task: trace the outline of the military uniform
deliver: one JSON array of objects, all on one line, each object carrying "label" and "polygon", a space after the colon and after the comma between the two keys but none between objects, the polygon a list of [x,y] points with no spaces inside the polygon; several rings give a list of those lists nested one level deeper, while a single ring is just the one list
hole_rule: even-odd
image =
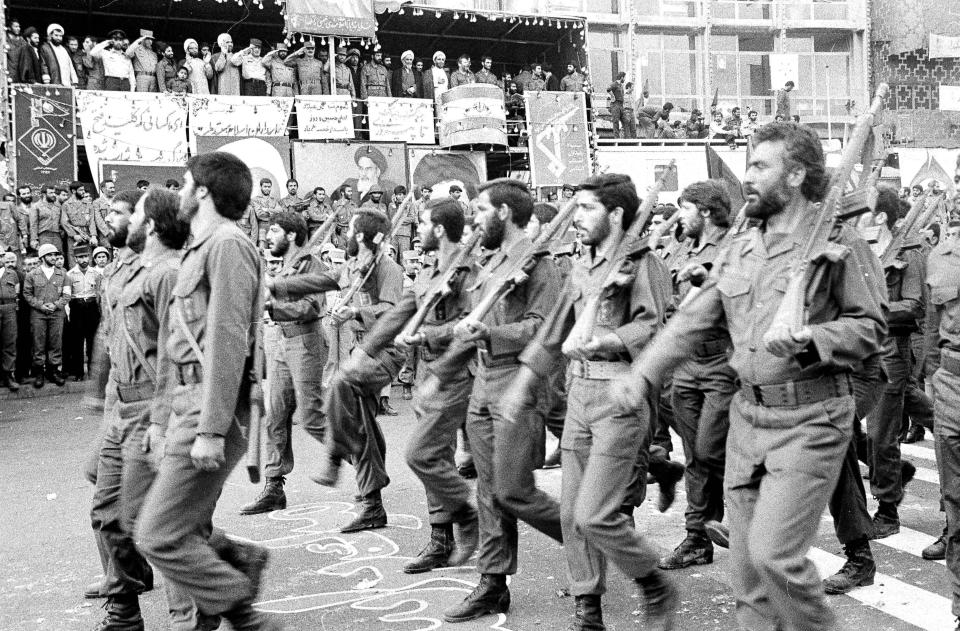
[{"label": "military uniform", "polygon": [[75,249],[78,244],[88,244],[95,245],[96,240],[91,234],[91,226],[95,224],[94,211],[92,204],[77,200],[75,196],[63,203],[62,210],[64,216],[63,227],[66,233],[67,249],[66,265],[71,268],[75,263]]},{"label": "military uniform", "polygon": [[[674,424],[682,440],[686,462],[684,477],[687,491],[686,528],[690,539],[701,546],[711,548],[704,529],[704,522],[710,520],[723,521],[723,478],[730,402],[736,390],[736,376],[726,360],[732,344],[725,325],[720,323],[695,350],[693,359],[683,363],[673,373],[670,392]],[[680,302],[692,286],[688,281],[679,282],[676,277],[687,265],[701,265],[710,270],[726,230],[709,226],[699,240],[689,239],[690,247],[674,259],[671,272],[674,278],[676,299]],[[712,561],[712,553],[706,553],[705,561]]]},{"label": "military uniform", "polygon": [[500,87],[504,87],[502,81],[493,73],[485,68],[481,68],[475,75],[475,82],[493,85]]},{"label": "military uniform", "polygon": [[308,205],[308,201],[300,198],[296,195],[287,195],[280,200],[280,205],[284,211],[299,213],[304,211],[306,206]]},{"label": "military uniform", "polygon": [[283,63],[289,67],[295,68],[299,82],[299,93],[303,95],[325,95],[330,93],[329,76],[323,62],[316,58],[300,56],[289,56]]},{"label": "military uniform", "polygon": [[927,262],[927,285],[929,289],[929,301],[924,329],[927,336],[925,370],[933,389],[935,422],[934,427],[936,455],[947,525],[946,538],[946,562],[950,575],[953,601],[952,610],[954,616],[960,616],[960,245],[954,240],[944,240],[931,252]]},{"label": "military uniform", "polygon": [[346,64],[336,63],[334,71],[335,75],[336,91],[336,95],[348,95],[352,98],[356,98],[356,93],[350,68]]},{"label": "military uniform", "polygon": [[476,76],[470,70],[464,71],[457,69],[450,74],[450,88],[477,82]]},{"label": "military uniform", "polygon": [[612,333],[622,341],[625,351],[596,353],[587,360],[569,360],[567,412],[561,444],[563,482],[560,505],[564,548],[570,580],[570,591],[574,596],[601,595],[605,590],[605,564],[608,559],[629,577],[645,577],[655,570],[658,556],[620,508],[627,502],[628,488],[637,483],[637,449],[644,453],[649,440],[651,408],[620,415],[607,397],[607,381],[630,372],[630,360],[638,357],[655,333],[663,327],[671,297],[669,275],[660,258],[649,252],[633,263],[629,282],[605,290],[601,287],[612,265],[618,264],[609,251],[592,256],[587,253],[574,263],[569,283],[555,310],[530,346],[521,354],[521,362],[542,378],[554,371],[556,357],[588,301],[599,292],[604,292],[597,311],[593,336],[601,338]]},{"label": "military uniform", "polygon": [[296,68],[286,65],[284,61],[275,56],[271,56],[269,60],[262,61],[263,66],[269,72],[270,95],[277,97],[291,97],[299,94],[297,74]]},{"label": "military uniform", "polygon": [[391,97],[390,73],[383,64],[375,63],[369,63],[364,66],[361,71],[360,82],[360,98],[365,100],[369,97]]},{"label": "military uniform", "polygon": [[59,252],[62,248],[61,231],[63,220],[63,213],[61,208],[56,202],[48,202],[44,200],[36,203],[31,207],[28,220],[31,245],[38,248],[39,245],[48,244],[54,245]]},{"label": "military uniform", "polygon": [[[193,600],[199,612],[208,615],[222,615],[237,626],[239,620],[249,625],[242,628],[260,628],[249,621],[257,617],[249,606],[257,587],[241,569],[241,559],[216,549],[210,541],[210,523],[224,483],[246,451],[249,422],[255,328],[262,315],[260,257],[254,245],[233,222],[219,222],[195,236],[183,254],[169,315],[170,327],[166,348],[172,367],[173,390],[169,398],[172,412],[166,431],[165,452],[155,480],[142,508],[137,531],[137,548],[164,575],[165,582]],[[223,437],[225,461],[214,471],[197,470],[189,454],[199,435]]]},{"label": "military uniform", "polygon": [[83,270],[78,266],[74,266],[67,273],[72,289],[72,294],[69,302],[70,312],[66,323],[64,372],[75,377],[79,380],[85,375],[87,363],[92,365],[94,342],[100,319],[100,310],[98,301],[102,276],[92,265]]},{"label": "military uniform", "polygon": [[273,218],[284,210],[276,199],[271,196],[267,196],[260,194],[251,198],[251,205],[254,211],[257,221],[258,227],[257,236],[258,242],[263,242],[270,224]]},{"label": "military uniform", "polygon": [[2,370],[4,379],[12,378],[16,366],[18,329],[18,323],[17,304],[22,284],[20,273],[15,269],[8,269],[4,266],[0,271],[0,370]]},{"label": "military uniform", "polygon": [[130,47],[123,53],[131,60],[136,79],[136,92],[157,92],[158,90],[156,71],[158,60],[157,54],[152,50],[141,45],[134,47]]},{"label": "military uniform", "polygon": [[583,76],[579,72],[575,72],[572,74],[566,74],[560,81],[560,91],[583,92],[584,80]]},{"label": "military uniform", "polygon": [[788,285],[789,269],[812,225],[803,221],[794,234],[766,234],[757,227],[735,239],[716,262],[704,289],[674,315],[662,334],[655,339],[634,372],[651,384],[659,384],[660,376],[689,357],[724,322],[734,343],[730,363],[740,379],[740,391],[732,398],[725,478],[725,492],[731,527],[732,582],[737,602],[738,621],[743,628],[769,628],[774,624],[817,631],[832,628],[834,616],[824,600],[820,577],[806,554],[848,449],[855,412],[850,373],[860,369],[864,360],[876,354],[885,331],[879,265],[867,245],[846,226],[839,227],[827,251],[814,253],[816,284],[807,292],[812,340],[799,354],[784,358],[769,353],[760,340],[770,326]]},{"label": "military uniform", "polygon": [[[247,235],[255,244],[261,241],[260,225],[254,205],[251,203],[246,210],[237,223],[243,233]],[[266,227],[263,234],[265,235]]]},{"label": "military uniform", "polygon": [[90,233],[97,238],[99,245],[111,249],[107,235],[109,231],[105,218],[110,212],[111,199],[101,195],[93,202],[92,217],[90,229]]},{"label": "military uniform", "polygon": [[[64,314],[64,307],[69,301],[72,289],[69,278],[63,269],[54,267],[49,279],[45,276],[42,264],[26,275],[24,282],[24,297],[33,310],[31,314],[31,327],[33,339],[33,369],[36,375],[41,376],[44,372],[55,373],[60,371],[62,363],[62,351]],[[42,309],[44,304],[52,304],[56,309],[50,314]]]},{"label": "military uniform", "polygon": [[28,233],[28,225],[25,216],[21,215],[12,202],[0,202],[0,253],[8,251],[15,253],[20,261],[22,251],[26,249],[26,241]]},{"label": "military uniform", "polygon": [[319,202],[312,196],[307,207],[304,212],[304,216],[307,222],[309,232],[311,236],[329,217],[333,210],[331,204],[327,198],[323,202]]}]

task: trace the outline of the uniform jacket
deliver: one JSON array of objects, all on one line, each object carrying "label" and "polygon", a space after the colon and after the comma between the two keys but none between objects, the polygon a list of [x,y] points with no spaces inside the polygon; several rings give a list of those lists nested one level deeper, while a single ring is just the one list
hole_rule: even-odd
[{"label": "uniform jacket", "polygon": [[361,71],[360,92],[360,99],[366,99],[370,96],[388,97],[392,96],[390,71],[382,64],[370,63],[365,65]]},{"label": "uniform jacket", "polygon": [[22,282],[22,278],[20,272],[15,269],[11,270],[4,267],[0,271],[0,305],[7,305],[12,304],[15,308],[17,304],[17,299],[20,293]]},{"label": "uniform jacket", "polygon": [[[70,281],[65,271],[61,268],[54,268],[51,278],[47,279],[42,270],[42,266],[39,266],[26,275],[24,282],[24,298],[31,307],[45,315],[52,316],[63,313],[63,308],[70,300],[72,290]],[[48,314],[42,310],[42,306],[47,303],[53,303],[57,308],[57,312]]]},{"label": "uniform jacket", "polygon": [[[266,304],[267,312],[274,321],[279,323],[288,322],[308,323],[318,321],[325,311],[325,297],[323,293],[317,293],[286,300],[274,299]],[[326,266],[308,250],[303,249],[281,269],[275,278],[279,279],[304,274],[317,274],[327,271]]]},{"label": "uniform jacket", "polygon": [[59,232],[61,228],[63,213],[61,207],[57,204],[44,201],[40,201],[32,206],[28,217],[31,242],[38,240],[40,233],[47,232]]},{"label": "uniform jacket", "polygon": [[940,350],[944,348],[960,352],[960,245],[956,241],[942,240],[930,254],[927,261],[927,273],[926,282],[928,287],[929,303],[926,310],[926,318],[924,326],[925,347],[927,354],[925,364],[925,374],[930,377],[938,369],[940,362]]},{"label": "uniform jacket", "polygon": [[19,252],[23,247],[28,234],[28,226],[26,220],[11,202],[0,202],[0,251],[15,251]]}]

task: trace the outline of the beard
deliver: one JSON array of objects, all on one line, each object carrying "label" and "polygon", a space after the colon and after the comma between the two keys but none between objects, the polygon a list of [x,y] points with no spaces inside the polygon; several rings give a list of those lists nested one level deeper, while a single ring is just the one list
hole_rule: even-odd
[{"label": "beard", "polygon": [[426,252],[434,252],[438,250],[440,245],[439,239],[432,230],[425,235],[421,235],[421,247]]},{"label": "beard", "polygon": [[611,228],[609,216],[605,216],[589,231],[584,231],[581,238],[582,244],[590,246],[596,246],[602,243],[610,234]]},{"label": "beard", "polygon": [[345,250],[348,257],[353,258],[357,257],[359,253],[359,245],[355,237],[349,239],[346,244]]},{"label": "beard", "polygon": [[147,238],[147,231],[145,225],[141,224],[135,231],[127,231],[125,242],[127,247],[139,254],[144,250]]},{"label": "beard", "polygon": [[20,199],[21,203],[25,205],[29,205],[33,202],[33,198],[32,195],[28,195],[30,196],[21,196]]},{"label": "beard", "polygon": [[285,238],[276,241],[278,242],[271,247],[270,251],[273,256],[280,257],[284,257],[289,250],[290,246],[290,242]]},{"label": "beard", "polygon": [[199,202],[191,196],[185,198],[181,198],[180,207],[178,214],[178,218],[183,221],[190,222],[197,213],[199,209]]},{"label": "beard", "polygon": [[483,229],[484,234],[481,238],[481,246],[486,249],[491,250],[497,249],[502,245],[505,231],[505,222],[498,217],[494,216],[485,222]]},{"label": "beard", "polygon": [[[781,188],[776,188],[765,192],[759,195],[757,199],[748,203],[745,209],[745,215],[750,218],[759,219],[764,220],[783,211],[789,199]],[[758,193],[752,186],[746,186],[745,191],[748,195]]]},{"label": "beard", "polygon": [[691,221],[689,226],[680,225],[679,236],[683,236],[688,238],[697,239],[703,234],[705,223],[701,217],[698,214],[697,217]]},{"label": "beard", "polygon": [[108,235],[108,241],[113,248],[122,248],[127,244],[128,230],[128,226],[126,225],[118,229],[111,229]]}]

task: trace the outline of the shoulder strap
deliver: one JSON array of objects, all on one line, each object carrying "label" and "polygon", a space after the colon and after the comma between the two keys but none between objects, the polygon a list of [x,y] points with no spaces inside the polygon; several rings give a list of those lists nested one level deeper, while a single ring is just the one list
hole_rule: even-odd
[{"label": "shoulder strap", "polygon": [[130,333],[127,325],[126,310],[123,310],[122,314],[123,318],[121,325],[126,341],[138,359],[152,381],[156,382],[157,376],[156,367],[148,361],[143,350]]},{"label": "shoulder strap", "polygon": [[183,309],[182,304],[179,300],[175,299],[173,303],[176,307],[178,312],[177,316],[174,320],[181,332],[185,337],[189,345],[196,355],[201,364],[205,366],[205,361],[203,353],[196,338],[190,330],[186,323],[185,313]]}]

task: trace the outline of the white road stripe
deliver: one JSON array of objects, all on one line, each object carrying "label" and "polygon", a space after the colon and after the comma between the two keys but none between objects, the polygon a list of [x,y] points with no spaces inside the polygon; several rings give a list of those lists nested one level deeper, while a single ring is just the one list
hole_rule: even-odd
[{"label": "white road stripe", "polygon": [[[905,527],[901,524],[900,533],[876,540],[872,542],[904,552],[908,553],[922,559],[922,550],[934,542],[937,536],[932,536],[928,534]],[[946,565],[944,560],[934,561],[934,562],[944,566]],[[932,561],[923,560],[927,562]]]},{"label": "white road stripe", "polygon": [[[878,572],[873,586],[856,588],[845,596],[927,631],[944,631],[954,627],[954,617],[951,612],[951,601],[947,598]],[[844,563],[846,559],[817,548],[811,548],[808,556],[815,564],[821,575],[825,577],[834,574]]]},{"label": "white road stripe", "polygon": [[926,447],[921,445],[901,443],[900,446],[901,454],[912,457],[920,458],[934,462],[936,461],[936,457],[935,450],[931,447]]}]

